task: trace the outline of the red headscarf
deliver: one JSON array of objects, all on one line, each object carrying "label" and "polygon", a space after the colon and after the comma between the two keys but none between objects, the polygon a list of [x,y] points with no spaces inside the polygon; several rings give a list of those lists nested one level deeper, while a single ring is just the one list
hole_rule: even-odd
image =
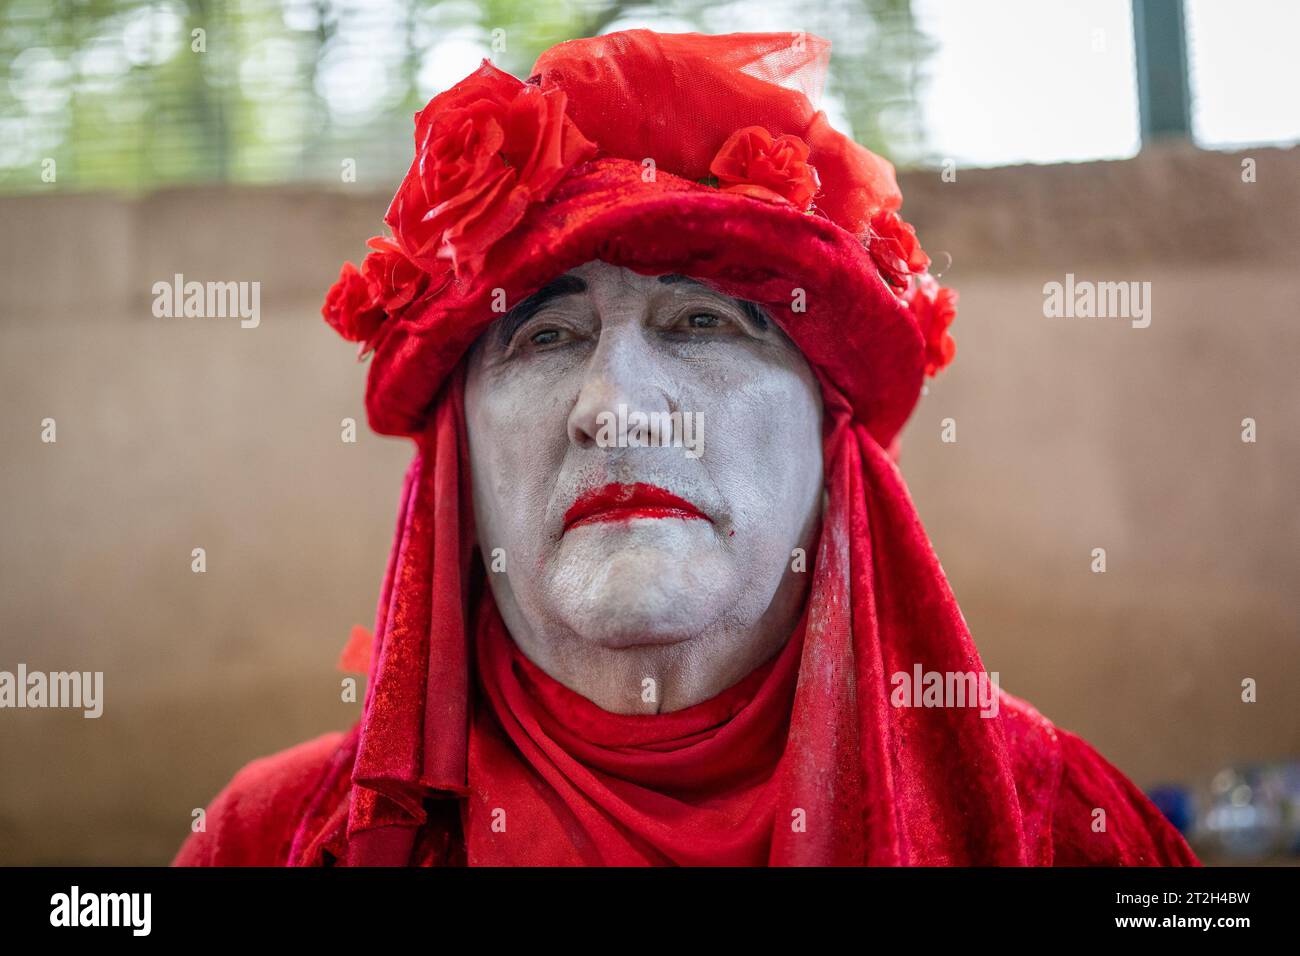
[{"label": "red headscarf", "polygon": [[[430,797],[466,798],[467,850],[472,863],[522,863],[1022,864],[1036,862],[1042,849],[1036,820],[1027,834],[1001,722],[966,707],[896,708],[889,701],[889,676],[920,663],[925,670],[983,672],[979,657],[895,465],[824,380],[827,498],[809,597],[799,626],[779,655],[721,695],[682,711],[648,716],[611,715],[554,681],[525,659],[506,633],[487,587],[479,587],[473,615],[465,612],[474,565],[461,373],[440,394],[407,479],[398,533],[386,578],[355,764],[347,833],[351,865],[407,863]],[[494,839],[491,814],[499,813],[508,833],[528,833],[527,840]]]}]

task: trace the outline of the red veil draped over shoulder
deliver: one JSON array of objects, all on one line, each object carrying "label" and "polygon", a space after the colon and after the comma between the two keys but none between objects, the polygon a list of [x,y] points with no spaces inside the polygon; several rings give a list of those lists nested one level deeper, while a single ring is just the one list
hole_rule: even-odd
[{"label": "red veil draped over shoulder", "polygon": [[[372,427],[416,441],[377,615],[363,715],[355,726],[247,765],[210,805],[206,832],[192,834],[174,861],[181,865],[459,865],[530,864],[943,865],[1196,864],[1184,840],[1135,786],[1084,742],[999,688],[995,706],[911,706],[892,698],[893,674],[986,672],[890,452],[923,380],[951,359],[952,297],[931,278],[913,230],[896,215],[901,202],[890,165],[832,129],[816,105],[830,46],[811,35],[735,34],[720,38],[628,31],[553,47],[523,83],[487,64],[417,116],[417,156],[388,213],[395,236],[378,240],[361,270],[345,266],[325,308],[332,325],[373,352],[366,402]],[[819,377],[826,415],[823,448],[827,492],[806,605],[796,631],[776,656],[716,697],[679,711],[653,715],[612,715],[552,679],[523,656],[502,624],[475,548],[463,402],[463,352],[498,315],[487,304],[495,294],[514,304],[558,274],[596,258],[649,274],[680,272],[762,306],[787,330]]]}]

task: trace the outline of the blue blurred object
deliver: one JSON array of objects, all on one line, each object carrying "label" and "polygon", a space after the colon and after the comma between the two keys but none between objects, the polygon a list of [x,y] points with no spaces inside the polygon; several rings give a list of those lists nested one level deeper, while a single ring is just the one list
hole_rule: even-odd
[{"label": "blue blurred object", "polygon": [[1157,786],[1148,791],[1148,796],[1161,812],[1199,852],[1232,861],[1249,862],[1290,855],[1300,855],[1300,761],[1226,767],[1215,775],[1207,790],[1199,794],[1187,787],[1175,784]]},{"label": "blue blurred object", "polygon": [[1196,808],[1192,793],[1188,788],[1175,784],[1156,786],[1148,792],[1148,796],[1165,817],[1186,837],[1190,836],[1193,827],[1196,821]]}]

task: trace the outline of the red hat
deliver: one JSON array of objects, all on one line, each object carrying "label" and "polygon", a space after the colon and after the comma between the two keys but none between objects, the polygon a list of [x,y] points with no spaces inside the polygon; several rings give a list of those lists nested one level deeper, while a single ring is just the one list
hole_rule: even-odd
[{"label": "red hat", "polygon": [[888,445],[913,409],[923,379],[952,359],[953,294],[927,274],[929,259],[898,212],[902,199],[890,164],[832,128],[817,105],[829,60],[829,41],[803,33],[697,35],[634,30],[562,43],[542,54],[525,83],[485,61],[475,72],[431,101],[416,117],[416,156],[385,217],[393,236],[375,238],[360,270],[346,263],[322,310],[330,325],[374,355],[365,397],[370,425],[379,433],[416,436],[425,430],[434,396],[470,345],[499,315],[563,272],[596,258],[646,274],[680,273],[762,306],[785,329],[817,371],[847,398],[856,418],[881,445]]},{"label": "red hat", "polygon": [[[953,296],[932,278],[913,230],[896,215],[901,200],[890,165],[832,129],[816,106],[830,44],[807,34],[665,35],[639,30],[563,43],[543,54],[525,83],[485,63],[469,77],[432,101],[416,118],[416,157],[387,214],[393,237],[376,238],[361,269],[346,264],[323,309],[331,325],[375,355],[366,390],[371,427],[417,440],[379,605],[363,715],[332,756],[287,841],[247,837],[250,846],[286,845],[293,864],[479,862],[1007,864],[1187,860],[1191,853],[1133,786],[1085,745],[1003,690],[993,719],[969,707],[902,707],[890,689],[895,677],[915,671],[988,677],[888,448],[917,399],[922,379],[952,359]],[[464,411],[464,354],[493,319],[563,272],[596,259],[649,274],[681,273],[763,306],[803,350],[823,386],[826,499],[804,617],[779,658],[722,695],[676,714],[610,715],[551,682],[513,650],[476,557]],[[496,841],[482,814],[507,805],[517,839]],[[1093,807],[1106,806],[1116,834],[1099,838],[1090,826]],[[760,786],[736,787],[730,775],[771,769]],[[213,840],[202,834],[188,853],[202,855]]]}]

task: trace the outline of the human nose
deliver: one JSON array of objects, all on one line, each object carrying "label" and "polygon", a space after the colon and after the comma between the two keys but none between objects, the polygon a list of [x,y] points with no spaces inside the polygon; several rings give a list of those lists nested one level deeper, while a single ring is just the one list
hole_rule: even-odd
[{"label": "human nose", "polygon": [[664,445],[672,444],[672,416],[673,404],[666,393],[654,384],[658,379],[652,348],[638,330],[607,328],[603,332],[587,363],[578,395],[568,418],[567,429],[570,442],[580,448]]}]

